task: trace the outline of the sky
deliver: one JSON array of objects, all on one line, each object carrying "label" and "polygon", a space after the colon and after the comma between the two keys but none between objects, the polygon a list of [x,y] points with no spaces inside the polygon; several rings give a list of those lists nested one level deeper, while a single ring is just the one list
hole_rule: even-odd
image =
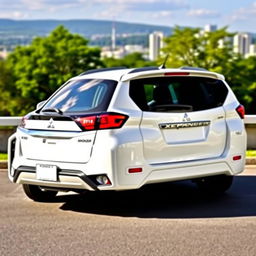
[{"label": "sky", "polygon": [[219,27],[228,26],[230,31],[252,32],[256,33],[256,0],[192,0],[0,0],[0,18],[9,18],[18,20],[49,19],[83,19],[106,20],[111,20],[158,25],[174,26],[177,25],[181,26],[202,27],[207,24],[217,25]]}]

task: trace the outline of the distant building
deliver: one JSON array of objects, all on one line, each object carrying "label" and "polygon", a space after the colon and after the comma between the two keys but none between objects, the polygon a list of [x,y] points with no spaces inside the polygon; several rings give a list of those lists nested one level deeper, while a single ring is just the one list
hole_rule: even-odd
[{"label": "distant building", "polygon": [[204,31],[205,32],[213,32],[217,30],[217,25],[207,24],[206,26],[205,24]]},{"label": "distant building", "polygon": [[105,58],[112,58],[119,59],[124,57],[125,55],[125,51],[123,47],[116,47],[114,51],[112,48],[112,46],[110,47],[102,47],[101,50],[101,57],[103,58],[107,57]]},{"label": "distant building", "polygon": [[163,40],[164,36],[163,32],[155,32],[149,35],[149,59],[153,61],[157,59],[158,58],[160,53],[160,49],[163,48]]},{"label": "distant building", "polygon": [[252,43],[252,35],[249,33],[239,33],[234,36],[233,46],[235,54],[236,53],[238,53],[244,56],[247,56],[249,54],[250,50],[250,46]]},{"label": "distant building", "polygon": [[118,59],[122,58],[127,55],[130,54],[138,52],[138,53],[142,53],[143,56],[146,55],[147,51],[142,45],[124,45],[126,46],[122,46],[116,47],[114,51],[113,51],[112,47],[103,47],[101,50],[101,56],[102,58],[107,57],[112,57]]},{"label": "distant building", "polygon": [[256,56],[256,45],[255,44],[251,44],[249,50],[249,52],[246,57],[255,56]]},{"label": "distant building", "polygon": [[8,55],[8,53],[5,47],[1,52],[0,50],[0,59],[6,59]]}]

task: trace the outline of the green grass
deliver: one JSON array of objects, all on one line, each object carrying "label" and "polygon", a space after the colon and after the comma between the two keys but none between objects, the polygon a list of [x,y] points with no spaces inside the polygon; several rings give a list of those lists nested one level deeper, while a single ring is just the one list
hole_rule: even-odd
[{"label": "green grass", "polygon": [[246,152],[246,156],[249,157],[256,157],[256,150],[247,150]]},{"label": "green grass", "polygon": [[7,160],[7,154],[3,153],[0,153],[0,160]]}]

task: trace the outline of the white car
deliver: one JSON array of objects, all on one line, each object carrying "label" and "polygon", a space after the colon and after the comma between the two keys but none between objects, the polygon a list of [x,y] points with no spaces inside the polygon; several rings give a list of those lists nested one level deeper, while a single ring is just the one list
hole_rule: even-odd
[{"label": "white car", "polygon": [[9,177],[12,182],[21,183],[27,196],[36,201],[51,201],[59,191],[81,191],[126,190],[137,189],[146,184],[167,182],[181,180],[193,180],[203,191],[218,193],[226,191],[232,183],[233,176],[243,171],[245,163],[246,135],[243,119],[244,110],[227,84],[222,75],[197,68],[184,67],[177,69],[169,69],[154,67],[134,69],[119,68],[92,70],[71,79],[53,94],[48,100],[38,104],[37,109],[24,117],[15,134],[10,137],[8,150],[9,160]]}]

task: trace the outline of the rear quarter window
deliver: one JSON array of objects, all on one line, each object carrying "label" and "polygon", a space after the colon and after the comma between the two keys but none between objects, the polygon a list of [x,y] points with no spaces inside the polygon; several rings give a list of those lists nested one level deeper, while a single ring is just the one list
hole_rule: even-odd
[{"label": "rear quarter window", "polygon": [[208,78],[196,77],[156,77],[154,78],[138,79],[130,81],[130,96],[139,108],[144,111],[161,112],[184,112],[199,111],[218,107],[222,106],[227,96],[228,92],[226,85],[220,80]]},{"label": "rear quarter window", "polygon": [[118,82],[111,80],[87,79],[81,79],[77,80],[71,81],[53,96],[44,107],[42,110],[52,108],[60,109],[63,112],[71,113],[78,112],[87,113],[99,111],[106,111],[115,89]]}]

